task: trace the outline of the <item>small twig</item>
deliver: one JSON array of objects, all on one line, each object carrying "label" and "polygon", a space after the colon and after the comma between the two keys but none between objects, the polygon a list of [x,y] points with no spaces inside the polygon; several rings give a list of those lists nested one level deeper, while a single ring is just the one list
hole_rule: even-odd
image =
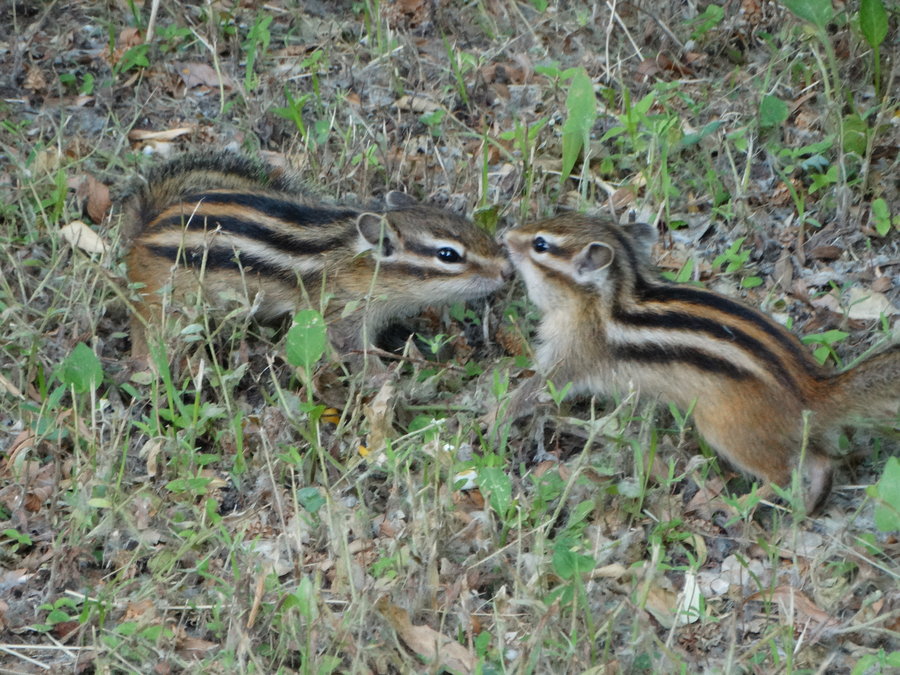
[{"label": "small twig", "polygon": [[628,28],[611,4],[607,1],[607,6],[613,13],[614,18],[631,44],[640,61],[645,61],[642,52],[636,42],[633,38]]},{"label": "small twig", "polygon": [[[50,670],[50,666],[19,652],[4,645],[0,645],[0,652],[7,653],[35,666],[48,671]],[[16,647],[27,648],[31,648],[31,645],[15,645]]]},{"label": "small twig", "polygon": [[152,0],[150,16],[148,20],[147,28],[145,34],[144,43],[148,44],[152,42],[155,25],[160,2],[160,0]]}]

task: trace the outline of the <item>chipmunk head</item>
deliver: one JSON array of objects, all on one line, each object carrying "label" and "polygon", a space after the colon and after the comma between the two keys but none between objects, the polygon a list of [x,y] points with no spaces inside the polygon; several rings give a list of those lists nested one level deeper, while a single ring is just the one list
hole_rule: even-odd
[{"label": "chipmunk head", "polygon": [[620,291],[623,284],[632,284],[643,267],[648,264],[650,251],[657,237],[656,229],[646,224],[635,224],[622,228],[603,218],[572,214],[565,215],[516,227],[507,231],[502,237],[513,263],[525,281],[530,298],[543,311],[548,311],[566,301],[575,290],[603,296],[614,295]]},{"label": "chipmunk head", "polygon": [[380,277],[386,281],[393,279],[404,282],[406,294],[420,296],[422,304],[479,297],[497,290],[511,275],[512,269],[499,244],[472,222],[439,208],[421,204],[403,193],[391,192],[386,197],[387,210],[382,213],[365,212],[357,217],[358,242],[357,252],[370,255],[378,264]]}]

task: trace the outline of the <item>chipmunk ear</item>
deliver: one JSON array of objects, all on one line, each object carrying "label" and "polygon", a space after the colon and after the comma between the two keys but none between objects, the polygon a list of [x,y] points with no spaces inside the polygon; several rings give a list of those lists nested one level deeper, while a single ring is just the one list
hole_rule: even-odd
[{"label": "chipmunk ear", "polygon": [[646,223],[635,223],[624,226],[625,231],[631,238],[638,253],[646,258],[650,257],[653,247],[658,239],[658,232],[655,227]]},{"label": "chipmunk ear", "polygon": [[367,212],[359,215],[357,222],[357,228],[360,235],[362,244],[361,251],[372,250],[382,257],[387,258],[394,254],[399,245],[400,238],[396,230],[384,215]]},{"label": "chipmunk ear", "polygon": [[391,190],[385,196],[385,204],[389,210],[393,210],[415,206],[420,203],[413,197],[403,192]]},{"label": "chipmunk ear", "polygon": [[604,269],[610,265],[614,258],[614,249],[607,244],[602,242],[592,242],[583,248],[573,259],[573,264],[577,275],[583,277]]}]

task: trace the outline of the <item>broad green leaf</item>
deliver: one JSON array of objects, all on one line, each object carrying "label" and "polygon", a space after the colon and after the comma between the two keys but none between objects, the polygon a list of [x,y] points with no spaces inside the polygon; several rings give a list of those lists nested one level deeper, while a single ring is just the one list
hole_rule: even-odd
[{"label": "broad green leaf", "polygon": [[859,15],[860,28],[866,40],[870,46],[874,48],[879,46],[886,37],[888,29],[888,21],[887,14],[881,0],[861,0]]},{"label": "broad green leaf", "polygon": [[699,38],[722,21],[724,17],[724,10],[720,5],[711,4],[706,7],[703,13],[697,16],[692,22],[694,25],[694,29],[690,37],[695,40]]},{"label": "broad green leaf", "polygon": [[76,393],[83,393],[97,388],[102,380],[103,372],[99,359],[89,347],[83,343],[79,343],[64,361],[59,372],[60,379],[68,387],[73,387]]},{"label": "broad green leaf", "polygon": [[588,139],[590,131],[596,118],[596,100],[591,79],[583,68],[579,68],[573,75],[566,101],[566,106],[568,115],[562,130],[562,180],[566,179],[571,173],[581,151]]},{"label": "broad green leaf", "polygon": [[806,344],[813,343],[828,345],[834,344],[843,340],[849,336],[849,333],[837,329],[833,329],[822,333],[808,335],[801,338],[801,341]]},{"label": "broad green leaf", "polygon": [[483,493],[487,493],[488,500],[495,512],[501,519],[505,519],[512,501],[511,497],[512,489],[511,480],[504,470],[499,467],[485,467],[478,470],[478,486]]},{"label": "broad green leaf", "polygon": [[865,155],[867,144],[867,136],[868,128],[866,122],[857,114],[851,114],[844,117],[843,122],[843,133],[842,144],[845,152],[851,152],[855,153],[861,157]]},{"label": "broad green leaf", "polygon": [[832,0],[783,0],[786,7],[793,13],[800,18],[814,25],[820,29],[824,29],[833,17]]},{"label": "broad green leaf", "polygon": [[557,544],[554,549],[552,557],[553,565],[555,572],[563,579],[570,580],[576,577],[589,573],[596,565],[595,559],[588,555],[580,554],[573,551],[565,544],[561,545]]},{"label": "broad green leaf", "polygon": [[327,345],[327,333],[325,323],[321,313],[315,309],[302,310],[295,315],[293,324],[288,333],[286,340],[286,357],[289,363],[294,366],[300,366],[307,369],[318,361],[324,353]]},{"label": "broad green leaf", "polygon": [[741,282],[742,287],[747,288],[754,288],[759,286],[763,284],[763,278],[756,276],[749,276],[744,278]]},{"label": "broad green leaf", "polygon": [[188,493],[197,495],[204,494],[208,485],[212,482],[212,478],[202,477],[193,477],[173,480],[167,483],[165,487],[171,492],[176,493]]},{"label": "broad green leaf", "polygon": [[314,514],[325,504],[325,500],[318,487],[305,487],[299,489],[297,494],[299,503],[309,513]]},{"label": "broad green leaf", "polygon": [[882,501],[875,507],[874,518],[876,527],[883,532],[891,532],[900,531],[900,459],[891,456],[886,463],[884,472],[875,487],[877,496]]},{"label": "broad green leaf", "polygon": [[718,120],[704,125],[704,128],[698,132],[690,134],[686,134],[678,143],[678,148],[685,148],[699,143],[702,139],[718,130],[725,122]]},{"label": "broad green leaf", "polygon": [[789,113],[789,109],[786,103],[774,96],[770,95],[763,96],[760,106],[759,117],[760,128],[769,129],[781,125],[788,117]]},{"label": "broad green leaf", "polygon": [[871,207],[872,217],[876,230],[880,236],[886,236],[889,232],[891,228],[891,221],[890,214],[886,200],[882,198],[878,198],[872,201]]}]

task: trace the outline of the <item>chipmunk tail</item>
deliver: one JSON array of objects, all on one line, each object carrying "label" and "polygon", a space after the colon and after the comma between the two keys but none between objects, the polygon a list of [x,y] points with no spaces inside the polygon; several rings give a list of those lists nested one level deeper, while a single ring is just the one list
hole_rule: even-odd
[{"label": "chipmunk tail", "polygon": [[188,153],[153,167],[145,175],[131,181],[119,196],[125,216],[123,232],[128,241],[142,231],[145,224],[152,221],[165,208],[191,194],[211,189],[250,190],[267,190],[303,194],[302,184],[290,172],[233,152],[218,150],[209,150]]},{"label": "chipmunk tail", "polygon": [[832,381],[833,393],[827,414],[832,420],[851,422],[858,424],[900,421],[900,343],[895,343],[886,349],[871,356],[855,366],[834,376]]}]

